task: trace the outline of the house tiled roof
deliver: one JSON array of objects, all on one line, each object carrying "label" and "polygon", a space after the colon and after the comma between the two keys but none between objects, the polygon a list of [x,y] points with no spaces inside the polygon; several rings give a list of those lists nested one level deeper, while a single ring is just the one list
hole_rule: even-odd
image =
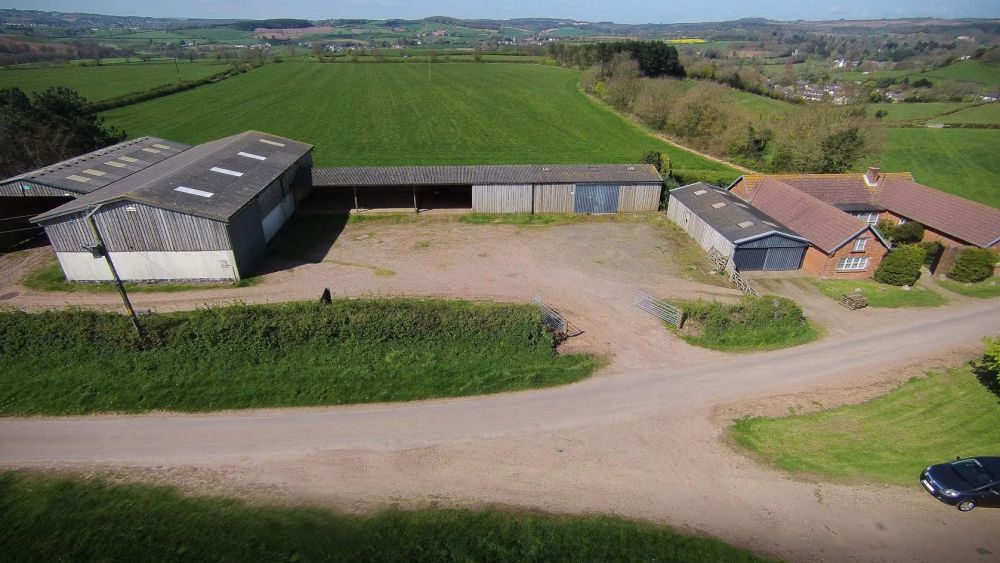
[{"label": "house tiled roof", "polygon": [[586,183],[662,183],[662,178],[653,165],[636,164],[632,165],[490,165],[468,166],[405,166],[383,167],[314,167],[311,173],[311,186],[339,186],[346,187],[440,185]]},{"label": "house tiled roof", "polygon": [[876,186],[870,186],[865,182],[864,173],[852,173],[848,174],[771,174],[767,175],[759,174],[746,175],[741,178],[750,195],[765,177],[779,180],[814,197],[831,205],[842,206],[854,204],[862,206],[872,204],[875,198],[879,186],[887,179],[901,179],[913,181],[912,175],[908,173],[881,173]]},{"label": "house tiled roof", "polygon": [[755,207],[807,239],[814,245],[829,255],[863,231],[869,228],[868,224],[796,188],[769,175],[756,185],[748,202]]},{"label": "house tiled roof", "polygon": [[988,247],[1000,240],[1000,210],[925,186],[912,181],[896,178],[888,178],[880,188],[876,202],[895,213],[971,244],[981,247]]}]

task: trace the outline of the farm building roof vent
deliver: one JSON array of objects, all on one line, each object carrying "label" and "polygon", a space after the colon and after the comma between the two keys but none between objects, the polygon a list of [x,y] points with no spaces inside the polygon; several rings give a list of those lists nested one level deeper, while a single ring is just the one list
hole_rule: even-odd
[{"label": "farm building roof vent", "polygon": [[243,157],[262,161],[266,160],[267,157],[251,153],[241,151],[236,154]]},{"label": "farm building roof vent", "polygon": [[744,221],[737,224],[741,228],[747,228],[753,226],[755,223],[751,221]]},{"label": "farm building roof vent", "polygon": [[175,191],[188,194],[195,195],[206,198],[213,197],[214,193],[191,188],[180,186],[176,188],[175,187]]},{"label": "farm building roof vent", "polygon": [[764,221],[764,223],[772,227],[778,228],[778,225],[772,222],[768,221]]},{"label": "farm building roof vent", "polygon": [[694,195],[703,195],[707,193],[707,190],[703,189],[700,189],[693,192]]},{"label": "farm building roof vent", "polygon": [[726,206],[727,204],[724,202],[719,202],[712,204],[712,206],[715,209],[719,209]]},{"label": "farm building roof vent", "polygon": [[265,139],[261,138],[263,139],[258,140],[262,143],[280,147],[284,147],[287,146],[283,143],[278,142]]},{"label": "farm building roof vent", "polygon": [[243,172],[235,171],[219,167],[211,167],[210,171],[231,176],[239,177],[243,176]]}]

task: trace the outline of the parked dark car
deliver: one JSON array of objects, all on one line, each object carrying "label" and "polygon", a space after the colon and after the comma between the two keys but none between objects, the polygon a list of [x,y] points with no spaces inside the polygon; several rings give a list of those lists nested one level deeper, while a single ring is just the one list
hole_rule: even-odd
[{"label": "parked dark car", "polygon": [[960,511],[969,512],[978,506],[989,507],[1000,507],[1000,457],[984,457],[959,458],[954,461],[930,466],[923,471],[920,478],[922,486],[933,496],[942,502],[955,507]]}]

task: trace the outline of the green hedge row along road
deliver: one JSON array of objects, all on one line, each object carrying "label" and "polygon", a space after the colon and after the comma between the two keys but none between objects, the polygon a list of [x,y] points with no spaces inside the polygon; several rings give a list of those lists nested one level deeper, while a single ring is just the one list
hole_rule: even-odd
[{"label": "green hedge row along road", "polygon": [[347,515],[324,509],[282,506],[257,506],[227,499],[183,496],[171,488],[140,485],[113,485],[102,482],[19,473],[0,474],[0,545],[4,545],[4,560],[9,562],[58,561],[279,561],[589,561],[748,562],[765,560],[713,539],[680,534],[666,527],[604,516],[575,517],[495,510],[448,510],[388,511],[368,516]]},{"label": "green hedge row along road", "polygon": [[492,393],[564,384],[589,376],[603,361],[589,355],[558,355],[535,306],[435,300],[337,300],[331,305],[298,302],[279,305],[240,305],[140,317],[145,339],[140,341],[123,315],[76,310],[40,313],[0,312],[0,415],[77,414],[98,412],[191,411],[398,401]]},{"label": "green hedge row along road", "polygon": [[927,465],[949,461],[957,456],[994,455],[1000,451],[1000,407],[997,396],[991,393],[968,366],[913,379],[894,391],[868,402],[805,415],[779,418],[748,418],[738,420],[730,431],[736,442],[782,469],[850,481],[877,481],[919,488],[918,475]]},{"label": "green hedge row along road", "polygon": [[660,151],[670,155],[674,168],[729,173],[734,180],[739,174],[728,167],[660,141],[600,104],[590,100],[577,88],[580,72],[547,66],[518,64],[328,64],[288,62],[269,65],[216,84],[106,112],[109,124],[123,127],[132,136],[155,135],[185,143],[201,143],[251,128],[315,144],[314,163],[320,165],[510,164],[517,163],[634,163],[647,151]]}]

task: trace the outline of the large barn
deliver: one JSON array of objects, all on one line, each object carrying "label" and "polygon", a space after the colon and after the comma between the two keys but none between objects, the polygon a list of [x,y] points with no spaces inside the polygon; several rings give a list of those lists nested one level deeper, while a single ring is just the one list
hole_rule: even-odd
[{"label": "large barn", "polygon": [[681,227],[707,251],[715,250],[731,260],[731,266],[740,271],[773,271],[796,270],[800,268],[809,245],[809,241],[779,222],[747,204],[726,190],[702,183],[698,183],[671,190],[667,214],[670,219]]},{"label": "large barn", "polygon": [[416,210],[446,207],[486,213],[574,213],[595,214],[658,211],[663,179],[653,165],[632,165],[512,165],[313,168],[311,175],[311,185],[315,191],[338,192],[350,209],[393,208],[407,208]]},{"label": "large barn", "polygon": [[122,280],[238,280],[248,272],[271,239],[297,207],[291,184],[298,173],[311,166],[311,145],[260,132],[249,131],[193,147],[159,139],[143,138],[79,157],[3,182],[9,191],[73,198],[31,220],[43,226],[68,281],[101,281],[113,278],[106,262],[86,249],[101,238]]}]

